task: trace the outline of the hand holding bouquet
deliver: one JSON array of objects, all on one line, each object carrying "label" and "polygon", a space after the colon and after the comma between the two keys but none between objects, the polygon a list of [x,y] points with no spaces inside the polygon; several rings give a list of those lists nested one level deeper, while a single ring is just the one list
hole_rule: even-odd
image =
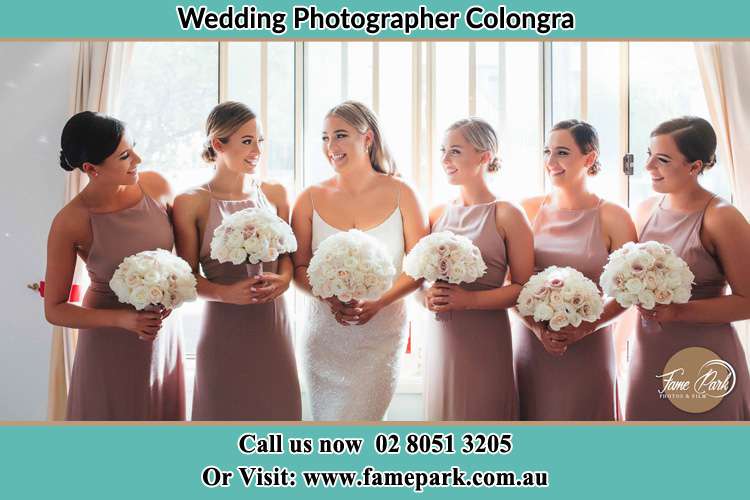
[{"label": "hand holding bouquet", "polygon": [[535,322],[546,322],[551,330],[558,331],[567,326],[578,327],[583,321],[594,322],[600,318],[603,311],[603,302],[599,291],[594,283],[577,270],[567,267],[551,266],[532,276],[524,286],[518,298],[518,311],[523,316],[532,316]]},{"label": "hand holding bouquet", "polygon": [[185,302],[197,299],[196,280],[188,263],[179,257],[163,249],[159,249],[151,251],[144,251],[125,258],[115,271],[109,283],[110,287],[120,302],[132,305],[138,310],[143,310],[150,306],[153,309],[173,309]]},{"label": "hand holding bouquet", "polygon": [[275,214],[265,209],[259,208],[248,208],[232,214],[224,219],[221,225],[216,228],[210,245],[212,258],[222,263],[230,262],[236,265],[248,263],[248,276],[260,274],[262,262],[274,262],[281,254],[294,252],[297,248],[297,242],[290,226],[282,219]]},{"label": "hand holding bouquet", "polygon": [[630,242],[611,254],[600,278],[600,284],[605,293],[614,298],[623,307],[638,305],[650,311],[657,304],[686,303],[690,298],[694,276],[685,262],[675,254],[671,247],[654,241],[640,243]]},{"label": "hand holding bouquet", "polygon": [[322,241],[310,262],[307,272],[313,295],[325,299],[335,296],[343,303],[359,300],[375,300],[381,297],[390,287],[396,271],[384,246],[376,239],[359,230],[354,229],[335,234]]},{"label": "hand holding bouquet", "polygon": [[[415,279],[424,279],[430,282],[447,282],[452,284],[471,283],[475,281],[485,273],[487,268],[480,251],[469,238],[447,231],[430,234],[424,237],[416,244],[406,258],[404,266],[405,273]],[[442,319],[441,313],[436,313],[436,319]]]}]

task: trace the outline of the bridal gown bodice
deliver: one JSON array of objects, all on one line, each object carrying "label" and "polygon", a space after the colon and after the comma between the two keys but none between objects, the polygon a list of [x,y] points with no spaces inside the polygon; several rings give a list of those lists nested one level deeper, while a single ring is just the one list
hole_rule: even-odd
[{"label": "bridal gown bodice", "polygon": [[[333,316],[327,303],[317,298],[310,298],[301,347],[300,357],[314,420],[334,421],[375,420],[383,419],[395,391],[399,372],[400,358],[405,346],[407,318],[405,304],[400,300],[382,309],[367,324],[344,326],[338,323]],[[364,232],[384,244],[399,276],[404,255],[403,224],[401,210],[398,206],[384,222]],[[341,231],[325,222],[313,209],[312,232],[312,248],[314,253],[324,239]]]}]

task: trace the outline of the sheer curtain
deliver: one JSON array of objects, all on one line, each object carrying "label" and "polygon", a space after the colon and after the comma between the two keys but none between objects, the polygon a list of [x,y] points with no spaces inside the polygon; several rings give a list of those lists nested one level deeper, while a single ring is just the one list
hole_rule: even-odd
[{"label": "sheer curtain", "polygon": [[[116,114],[120,90],[125,73],[131,59],[133,42],[78,42],[75,48],[77,52],[76,62],[72,72],[73,86],[70,103],[70,115],[86,110]],[[49,420],[63,420],[65,416],[68,383],[71,372],[77,337],[77,330],[55,326],[53,330],[49,382],[48,415]],[[75,170],[67,175],[65,190],[65,202],[72,200],[86,185],[87,179],[80,170]],[[78,258],[73,283],[79,283],[86,278],[83,264]]]},{"label": "sheer curtain", "polygon": [[[747,79],[750,74],[750,42],[712,42],[710,43],[696,43],[696,53],[712,123],[717,132],[719,152],[723,163],[727,167],[732,190],[733,204],[750,220],[750,87],[747,83]],[[750,321],[735,323],[746,353],[750,355]]]}]

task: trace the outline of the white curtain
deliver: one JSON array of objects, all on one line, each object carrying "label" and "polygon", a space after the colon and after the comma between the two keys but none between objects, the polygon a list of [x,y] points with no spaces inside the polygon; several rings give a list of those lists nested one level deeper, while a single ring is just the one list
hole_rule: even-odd
[{"label": "white curtain", "polygon": [[[731,183],[733,204],[750,220],[750,85],[746,82],[750,76],[750,42],[712,42],[710,43],[696,43],[696,52],[700,71],[712,123],[717,133],[720,159],[727,169]],[[746,352],[750,360],[750,320],[735,324]]]},{"label": "white curtain", "polygon": [[[120,93],[124,77],[132,55],[133,42],[78,42],[75,48],[77,54],[75,66],[72,73],[73,83],[70,104],[70,115],[83,111],[105,112],[116,115]],[[67,401],[67,390],[71,372],[77,337],[77,330],[54,326],[53,330],[49,381],[48,420],[64,420]],[[65,204],[73,199],[86,185],[88,178],[77,169],[67,175],[65,190]],[[73,282],[79,284],[86,278],[83,263],[78,259]]]}]

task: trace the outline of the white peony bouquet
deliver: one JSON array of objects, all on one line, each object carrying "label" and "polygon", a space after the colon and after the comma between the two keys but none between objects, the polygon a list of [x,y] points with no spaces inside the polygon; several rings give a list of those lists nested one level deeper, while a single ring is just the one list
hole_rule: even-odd
[{"label": "white peony bouquet", "polygon": [[623,307],[639,305],[646,309],[653,309],[656,304],[685,303],[690,299],[694,275],[684,261],[676,255],[670,246],[653,241],[638,243],[630,242],[611,254],[600,278],[600,285],[606,294],[614,298]]},{"label": "white peony bouquet", "polygon": [[384,246],[376,239],[359,230],[354,229],[335,234],[322,241],[310,262],[307,272],[313,295],[324,299],[335,296],[344,303],[354,300],[375,300],[390,288],[396,271]]},{"label": "white peony bouquet", "polygon": [[259,208],[247,208],[230,215],[223,220],[221,225],[216,228],[210,245],[211,250],[210,257],[222,263],[230,262],[236,265],[248,262],[248,275],[258,274],[262,262],[274,262],[281,254],[295,252],[297,248],[297,242],[290,226],[282,219],[275,214],[265,209]]},{"label": "white peony bouquet", "polygon": [[160,308],[173,309],[185,302],[197,299],[196,280],[188,263],[170,252],[162,249],[144,251],[125,258],[118,267],[110,280],[109,285],[121,303],[131,304],[138,310],[149,308],[156,309]]},{"label": "white peony bouquet", "polygon": [[517,304],[519,312],[522,316],[532,316],[536,322],[547,322],[551,330],[557,331],[567,326],[578,327],[583,321],[594,322],[600,318],[603,311],[603,301],[599,291],[595,284],[580,272],[570,267],[563,267],[551,266],[532,276],[522,289]]},{"label": "white peony bouquet", "polygon": [[431,234],[424,237],[416,244],[406,258],[404,265],[404,272],[415,279],[424,279],[430,282],[443,281],[454,284],[467,283],[473,282],[484,274],[487,268],[482,258],[480,250],[466,237],[446,231]]}]

